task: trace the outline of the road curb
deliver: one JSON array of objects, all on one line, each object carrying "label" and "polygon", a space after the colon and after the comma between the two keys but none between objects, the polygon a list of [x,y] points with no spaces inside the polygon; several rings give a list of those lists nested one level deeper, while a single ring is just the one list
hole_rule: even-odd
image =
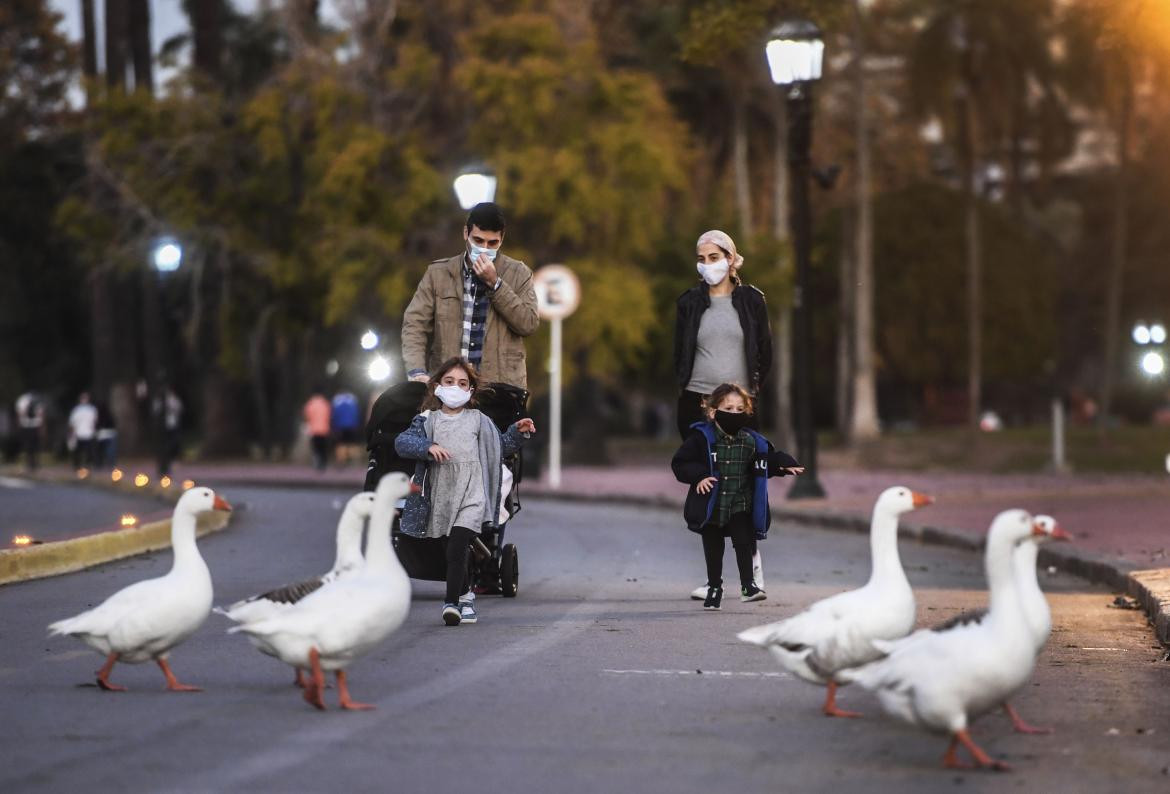
[{"label": "road curb", "polygon": [[[1065,545],[1049,544],[1041,547],[1037,562],[1044,566],[1054,566],[1090,582],[1101,583],[1136,598],[1146,614],[1158,640],[1164,645],[1170,646],[1170,569],[1139,570],[1131,563],[1094,552]],[[815,528],[862,533],[869,533],[870,519],[853,514],[827,510],[772,508],[773,520]],[[956,528],[901,522],[898,535],[926,544],[944,546],[978,552],[984,547],[984,537],[973,532]],[[529,491],[524,498],[551,501],[601,502],[660,508],[681,509],[682,500],[662,496],[539,491]]]},{"label": "road curb", "polygon": [[[23,548],[0,550],[0,585],[70,573],[104,563],[171,547],[171,518],[136,527],[97,533],[81,537],[44,543]],[[230,514],[219,510],[197,516],[196,533],[199,537],[226,529],[230,521]]]}]

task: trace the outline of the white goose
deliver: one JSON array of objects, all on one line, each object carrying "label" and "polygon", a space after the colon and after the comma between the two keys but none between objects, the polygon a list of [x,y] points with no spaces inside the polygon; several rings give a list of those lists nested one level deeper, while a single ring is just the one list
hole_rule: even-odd
[{"label": "white goose", "polygon": [[[319,576],[271,590],[236,602],[226,608],[216,607],[212,610],[237,623],[254,622],[287,610],[295,603],[325,584],[359,569],[364,563],[361,547],[362,535],[366,519],[371,515],[375,497],[373,492],[361,492],[350,498],[344,508],[337,525],[335,562],[329,571]],[[261,637],[253,636],[249,640],[262,652],[272,656],[278,655]],[[295,685],[305,687],[302,670],[297,667]]]},{"label": "white goose", "polygon": [[345,709],[373,709],[373,705],[351,701],[348,690],[345,669],[352,661],[370,651],[403,623],[409,610],[411,595],[409,579],[391,546],[390,533],[395,513],[395,503],[413,488],[406,474],[389,473],[382,478],[375,493],[364,565],[358,570],[322,586],[280,613],[232,627],[228,633],[243,632],[269,646],[278,658],[294,667],[311,670],[312,675],[304,691],[304,699],[323,710],[324,670],[335,670],[340,706]]},{"label": "white goose", "polygon": [[[1036,562],[1040,544],[1048,540],[1071,540],[1070,536],[1059,526],[1053,516],[1039,515],[1034,517],[1034,523],[1044,531],[1042,535],[1033,534],[1017,544],[1012,554],[1012,563],[1015,580],[1019,592],[1020,604],[1033,639],[1037,657],[1043,649],[1051,632],[1051,613],[1047,602],[1038,582]],[[1033,726],[1024,721],[1012,705],[1005,701],[1003,707],[1012,722],[1015,731],[1027,734],[1041,734],[1052,733],[1051,729]],[[965,612],[930,630],[941,631],[960,624],[984,620],[987,613],[986,609]],[[923,632],[926,637],[930,632]]]},{"label": "white goose", "polygon": [[210,614],[213,593],[210,573],[196,546],[196,515],[215,509],[229,511],[231,506],[207,487],[189,489],[177,502],[172,518],[171,537],[174,559],[171,570],[164,576],[135,583],[115,593],[98,606],[74,617],[55,622],[48,627],[50,635],[73,635],[108,658],[97,674],[97,683],[103,690],[120,691],[126,688],[110,683],[109,676],[116,662],[138,663],[154,659],[165,676],[168,689],[178,691],[200,691],[198,687],[179,684],[167,663],[169,651],[193,634]]},{"label": "white goose", "polygon": [[1025,510],[1007,510],[993,520],[987,539],[985,566],[989,589],[989,608],[985,618],[955,625],[943,630],[922,630],[902,640],[873,642],[888,656],[856,669],[839,671],[838,676],[876,692],[886,712],[930,731],[950,733],[952,740],[942,760],[947,767],[961,767],[955,751],[961,743],[980,765],[1006,770],[1009,766],[990,757],[974,743],[967,730],[971,720],[1003,703],[1029,679],[1035,663],[1035,638],[1022,606],[1012,560],[1014,546],[1033,534],[1042,535],[1044,531]]},{"label": "white goose", "polygon": [[833,675],[840,669],[861,665],[882,655],[870,642],[874,639],[893,639],[903,637],[913,628],[915,617],[915,599],[901,563],[897,547],[898,519],[901,514],[933,502],[930,497],[898,485],[882,492],[873,509],[870,536],[872,568],[868,582],[861,588],[841,593],[814,603],[803,612],[782,621],[745,630],[737,635],[739,639],[768,649],[782,667],[806,681],[828,687],[822,712],[828,716],[852,717],[861,715],[837,708],[835,697],[839,682]]}]

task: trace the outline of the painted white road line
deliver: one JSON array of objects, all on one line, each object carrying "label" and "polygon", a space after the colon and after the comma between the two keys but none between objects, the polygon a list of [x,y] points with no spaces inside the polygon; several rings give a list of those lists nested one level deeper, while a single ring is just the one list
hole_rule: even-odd
[{"label": "painted white road line", "polygon": [[13,489],[28,489],[33,487],[33,485],[30,481],[18,478],[2,476],[0,476],[0,487],[3,487]]},{"label": "painted white road line", "polygon": [[722,671],[718,670],[677,670],[655,669],[644,670],[628,669],[603,669],[602,673],[625,675],[690,676],[736,677],[749,678],[790,678],[789,673],[779,672]]}]

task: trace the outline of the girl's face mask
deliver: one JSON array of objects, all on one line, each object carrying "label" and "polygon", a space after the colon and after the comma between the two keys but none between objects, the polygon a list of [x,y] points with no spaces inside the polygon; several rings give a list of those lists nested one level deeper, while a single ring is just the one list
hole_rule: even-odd
[{"label": "girl's face mask", "polygon": [[454,409],[460,408],[467,404],[471,396],[470,390],[465,390],[456,385],[441,385],[435,388],[435,395],[446,407]]},{"label": "girl's face mask", "polygon": [[726,279],[729,269],[729,264],[728,259],[724,258],[711,263],[697,263],[697,270],[707,284],[711,286],[716,286]]},{"label": "girl's face mask", "polygon": [[729,435],[734,436],[742,429],[747,426],[749,419],[749,414],[741,412],[730,412],[716,409],[715,414],[715,421],[722,430]]}]

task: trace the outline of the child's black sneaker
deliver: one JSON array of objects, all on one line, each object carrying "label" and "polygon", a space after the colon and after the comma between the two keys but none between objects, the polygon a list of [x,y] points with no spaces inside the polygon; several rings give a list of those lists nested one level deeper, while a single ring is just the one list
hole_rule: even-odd
[{"label": "child's black sneaker", "polygon": [[722,587],[708,587],[707,594],[703,604],[704,610],[717,610],[721,609],[721,602],[723,591]]},{"label": "child's black sneaker", "polygon": [[766,593],[753,583],[745,587],[741,587],[741,602],[748,602],[761,601],[766,599]]}]

